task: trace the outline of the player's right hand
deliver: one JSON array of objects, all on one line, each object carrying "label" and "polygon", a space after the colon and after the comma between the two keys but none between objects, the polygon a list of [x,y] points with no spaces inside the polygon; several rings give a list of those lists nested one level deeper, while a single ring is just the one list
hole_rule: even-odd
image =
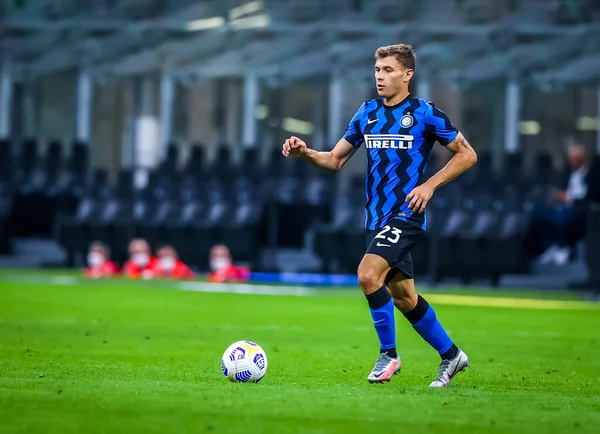
[{"label": "player's right hand", "polygon": [[283,145],[282,154],[287,157],[287,156],[300,157],[306,154],[308,150],[306,143],[302,140],[294,136],[287,139]]}]

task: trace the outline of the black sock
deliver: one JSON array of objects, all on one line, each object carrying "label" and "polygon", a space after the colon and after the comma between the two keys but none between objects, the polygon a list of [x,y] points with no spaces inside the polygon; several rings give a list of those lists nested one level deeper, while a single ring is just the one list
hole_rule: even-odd
[{"label": "black sock", "polygon": [[427,301],[420,295],[418,295],[418,300],[416,306],[410,311],[403,314],[410,323],[414,325],[420,321],[424,317],[427,312],[429,305]]},{"label": "black sock", "polygon": [[449,360],[453,359],[457,357],[459,351],[458,347],[454,344],[450,347],[450,349],[440,355],[443,361],[444,360]]},{"label": "black sock", "polygon": [[394,358],[398,358],[396,347],[392,347],[394,348],[384,349],[380,349],[380,354],[386,353],[389,357]]},{"label": "black sock", "polygon": [[388,304],[391,299],[391,296],[385,285],[376,291],[372,293],[365,296],[368,302],[369,308],[373,310],[379,309]]}]

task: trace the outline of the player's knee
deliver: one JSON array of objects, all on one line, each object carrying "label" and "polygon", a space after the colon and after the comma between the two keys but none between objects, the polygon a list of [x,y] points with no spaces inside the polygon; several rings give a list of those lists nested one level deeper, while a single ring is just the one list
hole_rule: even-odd
[{"label": "player's knee", "polygon": [[358,273],[358,281],[360,286],[365,293],[370,293],[375,291],[380,288],[383,284],[383,280],[381,276],[371,270],[365,270],[359,269],[357,275]]}]

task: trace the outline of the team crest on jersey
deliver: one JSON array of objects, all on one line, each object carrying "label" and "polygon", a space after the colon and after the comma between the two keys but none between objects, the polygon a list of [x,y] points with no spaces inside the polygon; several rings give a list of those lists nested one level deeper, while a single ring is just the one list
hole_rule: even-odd
[{"label": "team crest on jersey", "polygon": [[407,114],[408,115],[405,115],[401,118],[400,123],[402,127],[407,128],[411,126],[414,122],[414,120],[412,116]]}]

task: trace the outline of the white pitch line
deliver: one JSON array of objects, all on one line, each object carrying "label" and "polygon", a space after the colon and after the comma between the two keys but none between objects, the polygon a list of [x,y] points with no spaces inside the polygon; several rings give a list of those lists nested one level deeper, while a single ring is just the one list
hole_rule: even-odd
[{"label": "white pitch line", "polygon": [[217,284],[202,282],[183,282],[178,285],[178,289],[186,291],[191,291],[217,293],[253,294],[258,295],[307,296],[314,294],[309,288],[304,287],[282,286],[257,285],[245,284],[235,284],[229,283],[221,284]]},{"label": "white pitch line", "polygon": [[[502,297],[473,296],[465,295],[441,294],[432,292],[426,294],[429,301],[435,304],[469,306],[558,310],[600,310],[600,303],[572,300],[558,300]],[[313,296],[321,293],[327,296],[327,290],[303,286],[293,286],[259,285],[244,283],[228,283],[218,284],[196,281],[188,281],[186,282],[175,282],[170,288],[178,290],[211,293],[225,293],[259,295],[292,296]],[[35,275],[13,274],[11,275],[0,276],[0,283],[8,282],[54,286],[73,286],[83,284],[87,281],[83,277],[59,275]],[[152,285],[152,289],[158,289]]]}]

